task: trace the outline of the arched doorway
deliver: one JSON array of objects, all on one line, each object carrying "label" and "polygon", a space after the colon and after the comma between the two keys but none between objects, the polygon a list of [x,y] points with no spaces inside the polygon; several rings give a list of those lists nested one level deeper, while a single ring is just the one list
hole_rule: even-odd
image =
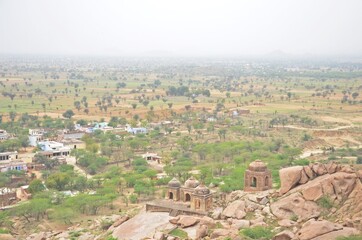
[{"label": "arched doorway", "polygon": [[173,193],[171,192],[169,192],[169,199],[173,199]]},{"label": "arched doorway", "polygon": [[185,196],[185,201],[187,201],[187,202],[191,201],[191,197],[189,193],[186,193]]},{"label": "arched doorway", "polygon": [[195,209],[200,209],[200,207],[201,203],[200,205],[200,200],[196,200],[195,203]]},{"label": "arched doorway", "polygon": [[269,185],[269,178],[270,177],[266,176],[265,181],[265,186],[268,187]]},{"label": "arched doorway", "polygon": [[251,183],[251,187],[257,187],[257,181],[256,177],[252,177]]}]

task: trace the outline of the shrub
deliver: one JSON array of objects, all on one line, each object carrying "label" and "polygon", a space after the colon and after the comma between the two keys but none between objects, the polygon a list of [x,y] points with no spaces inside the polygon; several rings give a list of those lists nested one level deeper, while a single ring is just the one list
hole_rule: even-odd
[{"label": "shrub", "polygon": [[318,200],[317,203],[320,206],[324,208],[329,209],[333,207],[334,206],[332,201],[329,196],[324,196]]},{"label": "shrub", "polygon": [[358,164],[362,164],[362,156],[358,156],[360,157],[357,157],[357,159],[356,163]]},{"label": "shrub", "polygon": [[186,232],[180,229],[176,228],[177,229],[172,230],[169,234],[173,236],[178,237],[182,239],[187,239],[188,235]]},{"label": "shrub", "polygon": [[0,234],[5,234],[9,233],[9,230],[1,228],[0,229]]},{"label": "shrub", "polygon": [[273,234],[270,228],[262,227],[263,226],[258,226],[256,227],[244,229],[241,231],[239,232],[243,235],[252,239],[271,239],[273,236]]},{"label": "shrub", "polygon": [[137,195],[133,194],[132,193],[129,197],[130,202],[134,204],[137,203],[138,199]]}]

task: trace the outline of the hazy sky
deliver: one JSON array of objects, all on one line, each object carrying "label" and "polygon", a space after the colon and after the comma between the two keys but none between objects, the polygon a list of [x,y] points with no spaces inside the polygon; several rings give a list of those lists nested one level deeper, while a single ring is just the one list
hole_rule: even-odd
[{"label": "hazy sky", "polygon": [[51,54],[105,54],[120,55],[159,54],[164,53],[178,55],[239,55],[264,54],[278,50],[293,54],[350,54],[357,55],[362,54],[362,0],[199,0],[116,0],[112,1],[106,0],[0,0],[0,53]]}]

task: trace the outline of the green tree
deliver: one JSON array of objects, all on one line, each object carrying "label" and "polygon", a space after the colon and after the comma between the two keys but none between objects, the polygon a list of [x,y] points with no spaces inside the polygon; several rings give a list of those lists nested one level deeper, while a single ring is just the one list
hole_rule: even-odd
[{"label": "green tree", "polygon": [[70,119],[71,118],[75,115],[73,111],[71,110],[65,110],[67,111],[63,113],[63,117]]},{"label": "green tree", "polygon": [[42,181],[38,179],[34,179],[34,180],[30,182],[28,190],[29,190],[29,192],[33,194],[33,195],[37,193],[45,190],[45,186],[43,185]]},{"label": "green tree", "polygon": [[46,185],[48,188],[52,188],[57,190],[60,191],[65,190],[70,182],[70,176],[66,173],[59,172],[57,173],[51,174],[46,181]]}]

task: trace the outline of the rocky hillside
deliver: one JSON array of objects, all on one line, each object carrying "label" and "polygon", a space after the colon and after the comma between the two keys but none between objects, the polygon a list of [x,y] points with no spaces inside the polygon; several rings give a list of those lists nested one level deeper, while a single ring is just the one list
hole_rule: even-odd
[{"label": "rocky hillside", "polygon": [[[216,200],[213,213],[209,216],[200,217],[190,216],[177,216],[152,231],[143,234],[145,239],[178,239],[183,236],[193,239],[247,239],[302,240],[330,240],[348,236],[358,235],[362,229],[362,192],[361,175],[348,166],[330,163],[328,164],[313,164],[309,166],[296,166],[280,170],[281,187],[278,191],[274,190],[256,193],[248,193],[241,191],[235,191],[228,195],[226,200]],[[122,240],[121,225],[113,231],[113,236]]]},{"label": "rocky hillside", "polygon": [[[326,164],[317,163],[307,166],[295,166],[280,170],[281,187],[278,191],[274,190],[254,193],[249,193],[242,191],[235,191],[227,195],[225,199],[215,199],[213,212],[208,216],[188,216],[182,215],[175,217],[171,217],[166,213],[159,213],[142,211],[134,217],[113,215],[95,220],[87,229],[75,226],[65,231],[43,232],[26,237],[28,240],[43,239],[115,239],[165,239],[170,240],[179,239],[249,239],[300,240],[331,240],[343,237],[361,234],[362,228],[362,173],[354,170],[349,166],[332,163]],[[6,236],[10,239],[15,239],[10,236]]]}]

